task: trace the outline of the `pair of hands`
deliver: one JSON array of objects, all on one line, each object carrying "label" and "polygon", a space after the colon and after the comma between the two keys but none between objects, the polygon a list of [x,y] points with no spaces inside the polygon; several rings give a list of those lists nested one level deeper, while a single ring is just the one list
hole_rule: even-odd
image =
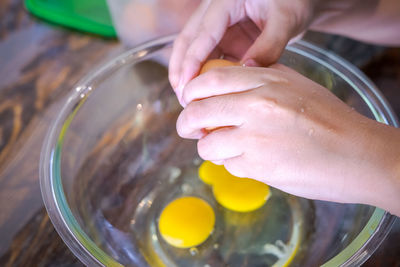
[{"label": "pair of hands", "polygon": [[[391,127],[379,124],[360,115],[338,99],[331,92],[287,67],[277,64],[269,65],[277,60],[288,42],[300,34],[312,23],[317,9],[316,2],[311,0],[282,1],[240,0],[221,0],[217,1],[203,1],[175,42],[170,63],[170,80],[180,102],[185,108],[177,120],[177,130],[181,137],[198,139],[198,152],[202,158],[225,166],[235,176],[253,178],[290,193],[308,198],[334,201],[371,204],[385,208],[400,215],[399,205],[389,204],[399,199],[398,166],[399,154],[387,145],[400,144],[399,133]],[[238,66],[215,69],[196,77],[203,62],[210,57],[217,57],[221,54],[233,59],[240,60],[248,67]],[[204,131],[208,128],[216,129],[210,132]],[[381,200],[382,193],[387,198]],[[260,65],[270,67],[261,69]]]}]

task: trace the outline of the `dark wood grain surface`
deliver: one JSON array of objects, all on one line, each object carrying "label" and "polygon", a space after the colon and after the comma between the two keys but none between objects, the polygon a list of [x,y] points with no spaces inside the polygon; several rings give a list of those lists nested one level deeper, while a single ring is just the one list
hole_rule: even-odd
[{"label": "dark wood grain surface", "polygon": [[[76,82],[95,65],[114,54],[121,48],[117,41],[68,30],[36,19],[27,13],[23,6],[22,0],[1,0],[0,5],[0,266],[83,266],[69,250],[55,231],[45,211],[40,193],[38,168],[41,148],[48,125],[57,113],[64,97]],[[400,49],[394,48],[389,49],[362,45],[343,39],[310,34],[310,40],[337,52],[362,68],[365,72],[378,86],[388,98],[397,114],[400,115]],[[400,266],[400,224],[398,221],[388,237],[364,266]]]}]

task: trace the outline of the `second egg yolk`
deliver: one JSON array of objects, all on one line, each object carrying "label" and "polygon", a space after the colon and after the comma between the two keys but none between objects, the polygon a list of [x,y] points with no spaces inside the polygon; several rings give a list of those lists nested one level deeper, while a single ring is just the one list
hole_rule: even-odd
[{"label": "second egg yolk", "polygon": [[214,184],[213,189],[213,193],[216,200],[220,204],[226,208],[234,211],[243,212],[249,212],[257,209],[263,206],[267,200],[269,195],[269,187],[265,184],[260,182],[253,179],[245,178],[239,178],[235,177],[230,180],[220,183],[218,182]]},{"label": "second egg yolk", "polygon": [[248,178],[241,178],[234,176],[227,171],[223,165],[216,165],[209,161],[204,161],[199,169],[199,176],[201,180],[207,184],[212,186],[214,196],[219,204],[228,209],[239,212],[249,212],[257,209],[263,206],[267,200],[270,193],[269,186],[256,180]]},{"label": "second egg yolk", "polygon": [[205,183],[209,185],[213,185],[218,181],[225,183],[222,181],[233,178],[234,176],[229,173],[225,168],[224,166],[220,165],[213,164],[212,162],[208,161],[204,161],[200,166],[198,172],[199,174],[199,178]]},{"label": "second egg yolk", "polygon": [[172,201],[165,207],[160,216],[159,221],[159,230],[161,235],[166,242],[174,247],[183,248],[190,248],[199,245],[205,241],[212,232],[215,224],[215,215],[211,206],[203,199],[195,197],[182,197]]}]

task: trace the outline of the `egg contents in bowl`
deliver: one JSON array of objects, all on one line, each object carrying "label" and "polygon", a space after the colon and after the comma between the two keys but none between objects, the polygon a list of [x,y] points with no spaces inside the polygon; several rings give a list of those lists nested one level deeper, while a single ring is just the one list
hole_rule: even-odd
[{"label": "egg contents in bowl", "polygon": [[225,166],[220,166],[215,164],[210,161],[204,161],[200,166],[198,172],[200,180],[201,180],[206,184],[212,186],[218,181],[223,183],[223,181],[221,180],[230,179],[232,175],[223,167]]},{"label": "egg contents in bowl", "polygon": [[159,219],[159,230],[161,235],[166,242],[174,247],[183,248],[188,248],[200,245],[202,243],[209,237],[213,230],[215,222],[215,215],[211,206],[204,200],[200,198],[190,196],[188,197],[182,197],[174,200],[165,207],[162,212]]},{"label": "egg contents in bowl", "polygon": [[216,165],[209,161],[204,161],[199,169],[199,178],[207,184],[212,186],[213,195],[219,204],[228,209],[239,212],[248,212],[253,211],[263,206],[266,202],[270,194],[269,186],[256,180],[248,178],[240,178],[233,175],[228,172],[223,165]]},{"label": "egg contents in bowl", "polygon": [[232,178],[223,182],[217,182],[213,187],[213,193],[215,198],[219,204],[228,209],[239,212],[248,212],[253,211],[263,206],[266,202],[269,196],[269,187],[261,182],[252,179],[246,178],[242,178],[232,177]]}]

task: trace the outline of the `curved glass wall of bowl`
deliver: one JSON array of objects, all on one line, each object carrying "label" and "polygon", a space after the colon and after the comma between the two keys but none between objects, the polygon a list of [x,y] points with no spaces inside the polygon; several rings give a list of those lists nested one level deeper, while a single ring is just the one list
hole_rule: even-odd
[{"label": "curved glass wall of bowl", "polygon": [[[321,265],[328,266],[351,266],[358,265],[365,261],[379,245],[390,230],[395,217],[377,208],[361,205],[346,205],[298,198],[273,189],[266,205],[254,212],[239,215],[224,209],[216,203],[209,188],[198,179],[197,170],[202,160],[197,156],[196,142],[179,138],[176,133],[175,123],[181,109],[168,82],[167,64],[174,35],[142,45],[125,53],[89,74],[74,88],[50,130],[43,148],[41,162],[41,187],[44,201],[52,222],[64,241],[78,258],[87,265],[110,266],[159,266],[166,265],[217,266],[224,264],[239,266],[245,262],[255,265],[285,266],[290,263],[299,266]],[[304,42],[299,42],[287,48],[280,61],[328,88],[344,101],[366,116],[387,124],[398,126],[395,115],[374,85],[352,65],[336,56]],[[157,221],[163,207],[171,200],[184,195],[193,195],[205,199],[213,208],[216,214],[216,223],[213,233],[203,244],[191,249],[179,249],[171,247],[161,238],[157,228]]]}]

